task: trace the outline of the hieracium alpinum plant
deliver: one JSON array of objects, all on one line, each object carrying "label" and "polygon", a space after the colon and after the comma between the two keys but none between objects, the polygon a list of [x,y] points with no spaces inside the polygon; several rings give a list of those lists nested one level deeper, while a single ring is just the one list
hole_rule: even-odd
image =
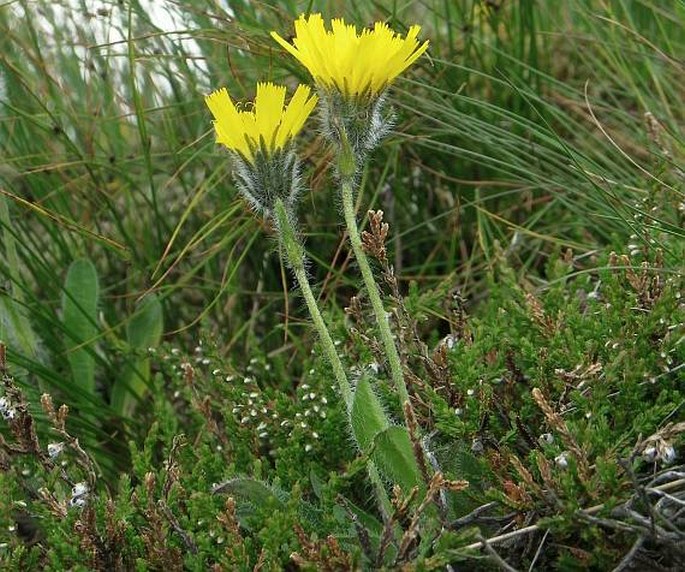
[{"label": "hieracium alpinum plant", "polygon": [[[352,434],[361,451],[370,456],[367,467],[382,513],[389,515],[390,503],[380,475],[408,489],[421,483],[419,464],[424,466],[422,455],[417,456],[410,438],[410,418],[405,418],[405,427],[393,426],[372,385],[370,375],[365,371],[353,389],[313,294],[306,271],[304,247],[297,231],[297,202],[302,186],[293,140],[316,105],[317,97],[310,95],[310,87],[299,86],[289,105],[285,107],[285,88],[259,83],[254,104],[250,111],[239,111],[224,88],[207,97],[207,103],[214,116],[217,141],[230,151],[237,188],[257,212],[272,220],[280,242],[281,254],[294,273],[321,341],[322,348],[332,367],[348,413]],[[384,22],[358,35],[355,27],[338,20],[332,22],[332,31],[327,31],[319,13],[296,20],[294,48],[274,32],[274,37],[309,68],[316,81],[324,134],[334,144],[338,154],[338,174],[341,185],[345,216],[352,244],[375,312],[393,380],[405,412],[410,403],[402,372],[400,360],[376,283],[362,247],[353,205],[355,179],[367,155],[390,129],[391,120],[385,106],[386,90],[391,81],[427,50],[427,42],[420,45],[416,38],[420,27],[413,26],[405,38],[398,37]]]},{"label": "hieracium alpinum plant", "polygon": [[299,160],[294,148],[294,139],[315,107],[317,99],[308,86],[299,86],[289,104],[285,106],[286,88],[269,83],[259,83],[252,110],[239,111],[231,99],[226,88],[219,89],[205,99],[213,115],[217,142],[228,149],[234,168],[233,174],[238,189],[252,207],[266,218],[273,220],[279,238],[282,255],[295,274],[325,351],[334,371],[341,392],[347,404],[351,402],[351,389],[341,362],[317,305],[307,277],[304,249],[298,234],[296,207],[301,188]]},{"label": "hieracium alpinum plant", "polygon": [[355,214],[354,193],[358,173],[369,153],[389,131],[392,125],[392,113],[386,109],[387,89],[394,79],[417,60],[428,49],[428,41],[419,43],[420,25],[411,26],[404,38],[389,28],[387,24],[379,22],[359,33],[354,25],[346,24],[343,19],[333,19],[328,30],[320,14],[299,17],[295,24],[295,34],[291,45],[274,31],[271,36],[306,67],[312,76],[318,88],[324,135],[336,146],[339,179],[345,220],[352,248],[358,263],[376,319],[393,381],[403,406],[409,403],[409,396],[404,380],[401,363],[376,281],[363,248]]}]

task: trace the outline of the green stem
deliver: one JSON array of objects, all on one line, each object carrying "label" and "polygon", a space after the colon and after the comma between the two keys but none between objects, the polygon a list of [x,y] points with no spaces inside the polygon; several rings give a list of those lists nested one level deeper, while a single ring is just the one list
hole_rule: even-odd
[{"label": "green stem", "polygon": [[[347,409],[348,415],[351,411],[353,400],[352,390],[341,361],[338,355],[333,341],[323,319],[310,286],[305,267],[305,255],[303,246],[297,236],[286,209],[281,199],[277,199],[275,205],[275,218],[282,249],[288,264],[294,272],[327,357],[332,367]],[[381,509],[387,519],[391,513],[392,507],[374,461],[369,460],[367,466],[369,477],[376,491]]]},{"label": "green stem", "polygon": [[275,214],[279,237],[288,265],[292,268],[301,290],[314,325],[318,333],[325,353],[332,367],[342,395],[348,410],[352,407],[352,391],[342,363],[336,351],[334,343],[326,326],[310,286],[305,267],[305,259],[304,248],[298,239],[284,204],[281,199],[277,199],[275,206]]},{"label": "green stem", "polygon": [[389,321],[380,296],[380,291],[375,279],[367,257],[364,251],[356,220],[354,205],[352,179],[343,176],[341,184],[344,215],[351,245],[359,266],[377,322],[378,328],[388,361],[392,379],[402,403],[409,402],[409,395],[405,384],[400,357],[391,333]]}]

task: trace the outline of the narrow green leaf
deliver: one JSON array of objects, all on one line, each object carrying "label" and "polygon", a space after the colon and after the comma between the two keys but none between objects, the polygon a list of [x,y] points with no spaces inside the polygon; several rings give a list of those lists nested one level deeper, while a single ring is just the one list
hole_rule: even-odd
[{"label": "narrow green leaf", "polygon": [[420,472],[414,454],[411,441],[407,429],[401,426],[392,426],[376,435],[372,457],[382,473],[394,483],[398,484],[407,492],[413,487],[422,483]]},{"label": "narrow green leaf", "polygon": [[126,332],[128,344],[131,352],[131,360],[124,367],[121,377],[117,379],[112,389],[111,403],[113,408],[124,416],[130,416],[133,412],[137,403],[142,397],[150,385],[150,363],[147,353],[148,348],[159,346],[163,330],[163,315],[161,302],[153,293],[142,300],[136,312],[130,319],[127,325]]},{"label": "narrow green leaf", "polygon": [[65,343],[68,354],[68,359],[74,383],[85,390],[89,394],[94,394],[95,388],[95,374],[94,345],[98,334],[97,319],[97,310],[99,295],[99,286],[97,272],[91,261],[87,259],[80,259],[75,261],[70,265],[65,282],[62,299],[63,322],[65,330]]},{"label": "narrow green leaf", "polygon": [[350,420],[354,438],[362,452],[367,453],[371,446],[376,435],[389,427],[390,423],[384,411],[381,402],[371,387],[369,376],[364,374],[357,385],[350,414]]},{"label": "narrow green leaf", "polygon": [[[246,477],[235,477],[213,487],[213,493],[218,494],[226,494],[235,498],[237,502],[237,516],[241,526],[251,531],[253,524],[250,518],[255,515],[257,508],[270,507],[273,511],[283,510],[292,499],[290,493],[281,489],[275,482],[271,485],[257,479]],[[302,499],[297,506],[298,513],[303,522],[308,523],[315,528],[322,526],[322,514],[319,508]]]},{"label": "narrow green leaf", "polygon": [[163,328],[163,316],[161,303],[156,295],[150,294],[141,301],[136,311],[127,324],[127,338],[128,342],[132,348],[148,350],[146,349],[158,345],[161,339]]},{"label": "narrow green leaf", "polygon": [[2,225],[2,244],[5,252],[0,251],[6,261],[7,267],[2,274],[3,279],[9,281],[9,296],[0,293],[0,340],[4,340],[22,351],[25,355],[35,359],[38,357],[38,340],[24,306],[24,295],[20,286],[21,282],[20,261],[17,248],[17,242],[13,222],[11,217],[7,199],[4,195],[0,195],[0,225]]},{"label": "narrow green leaf", "polygon": [[216,486],[213,490],[214,493],[224,493],[252,503],[256,506],[266,506],[273,503],[278,506],[283,506],[284,502],[280,497],[270,486],[261,481],[247,477],[235,477]]}]

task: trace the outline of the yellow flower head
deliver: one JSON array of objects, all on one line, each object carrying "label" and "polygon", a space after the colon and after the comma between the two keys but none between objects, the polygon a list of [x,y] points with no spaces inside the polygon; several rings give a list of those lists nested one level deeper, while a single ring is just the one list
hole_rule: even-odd
[{"label": "yellow flower head", "polygon": [[272,154],[286,145],[299,131],[319,99],[314,95],[310,97],[311,90],[308,86],[300,85],[288,105],[284,109],[286,88],[270,83],[258,83],[256,95],[252,110],[239,111],[231,99],[226,88],[221,88],[205,98],[206,103],[214,117],[214,125],[217,138],[217,142],[238,153],[253,163],[255,150],[262,149],[268,154]]},{"label": "yellow flower head", "polygon": [[417,38],[421,26],[415,25],[410,28],[405,38],[400,37],[383,22],[374,23],[373,29],[364,29],[359,35],[354,25],[345,24],[344,19],[332,19],[331,30],[326,30],[321,14],[312,14],[308,17],[302,15],[295,22],[295,36],[292,45],[275,32],[271,33],[272,37],[307,68],[317,83],[328,88],[335,88],[347,96],[378,95],[395,78],[419,58],[428,49],[428,40],[420,44]]}]

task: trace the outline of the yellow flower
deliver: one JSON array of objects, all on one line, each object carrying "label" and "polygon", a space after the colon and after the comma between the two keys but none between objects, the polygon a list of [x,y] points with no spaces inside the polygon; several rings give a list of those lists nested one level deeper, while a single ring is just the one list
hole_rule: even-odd
[{"label": "yellow flower", "polygon": [[347,96],[379,95],[389,83],[419,58],[428,49],[428,41],[420,44],[417,38],[421,26],[413,25],[403,39],[382,22],[375,23],[373,29],[364,29],[359,35],[354,25],[345,24],[344,19],[332,19],[331,30],[326,30],[321,14],[311,14],[308,18],[303,14],[295,22],[295,36],[292,45],[275,32],[271,33],[272,37],[307,68],[317,83],[329,88],[335,88]]},{"label": "yellow flower", "polygon": [[214,124],[217,138],[217,142],[238,153],[250,162],[254,162],[254,152],[260,148],[269,155],[281,149],[298,133],[319,99],[314,95],[310,97],[311,90],[308,86],[300,85],[288,105],[284,109],[286,88],[270,83],[258,83],[254,104],[251,111],[239,111],[231,99],[226,88],[221,88],[205,98],[206,103],[215,119]]}]

